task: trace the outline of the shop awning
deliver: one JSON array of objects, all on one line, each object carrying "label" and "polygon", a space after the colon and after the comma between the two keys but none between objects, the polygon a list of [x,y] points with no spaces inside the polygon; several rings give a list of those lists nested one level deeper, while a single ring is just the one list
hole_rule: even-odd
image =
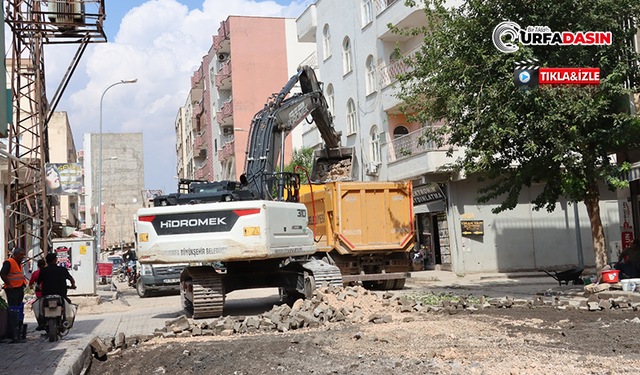
[{"label": "shop awning", "polygon": [[430,202],[417,205],[414,205],[414,213],[416,214],[434,212],[438,212],[445,211],[445,201],[443,200],[438,200],[436,201]]},{"label": "shop awning", "polygon": [[634,163],[629,171],[623,174],[622,173],[621,179],[627,181],[632,182],[630,181],[640,180],[640,164],[638,163]]}]

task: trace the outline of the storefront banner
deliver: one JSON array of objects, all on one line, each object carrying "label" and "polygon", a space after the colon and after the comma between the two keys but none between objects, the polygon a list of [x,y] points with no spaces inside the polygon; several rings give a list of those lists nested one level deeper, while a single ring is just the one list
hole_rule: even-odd
[{"label": "storefront banner", "polygon": [[444,194],[437,183],[427,183],[427,184],[414,187],[413,192],[413,199],[414,205],[417,205],[425,203],[432,202],[446,199]]},{"label": "storefront banner", "polygon": [[47,195],[78,195],[82,193],[83,182],[82,179],[82,165],[78,163],[47,163],[45,170],[45,186]]}]

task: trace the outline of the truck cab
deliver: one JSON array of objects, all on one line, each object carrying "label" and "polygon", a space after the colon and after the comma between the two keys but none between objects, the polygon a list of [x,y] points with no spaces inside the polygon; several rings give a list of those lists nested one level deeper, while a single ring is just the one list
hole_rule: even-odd
[{"label": "truck cab", "polygon": [[140,298],[145,298],[154,292],[161,292],[166,291],[179,292],[180,288],[180,275],[183,269],[188,266],[187,262],[182,264],[138,264],[139,276],[136,286],[136,290]]}]

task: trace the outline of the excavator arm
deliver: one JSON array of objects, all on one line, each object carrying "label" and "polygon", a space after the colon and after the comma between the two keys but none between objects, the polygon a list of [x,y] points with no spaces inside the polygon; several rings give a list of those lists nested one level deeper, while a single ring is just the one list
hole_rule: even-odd
[{"label": "excavator arm", "polygon": [[[299,67],[297,74],[292,76],[280,92],[271,96],[262,110],[255,115],[251,123],[249,139],[247,147],[243,182],[262,199],[272,199],[271,194],[275,181],[274,175],[279,157],[281,162],[281,169],[285,168],[281,157],[286,137],[295,127],[309,115],[311,115],[322,136],[327,150],[341,150],[340,143],[340,134],[334,130],[332,118],[325,99],[320,82],[318,82],[313,69],[308,66]],[[288,97],[291,91],[299,81],[303,93]],[[352,148],[339,152],[342,159],[351,158],[353,154]],[[278,200],[283,199],[279,192]]]}]

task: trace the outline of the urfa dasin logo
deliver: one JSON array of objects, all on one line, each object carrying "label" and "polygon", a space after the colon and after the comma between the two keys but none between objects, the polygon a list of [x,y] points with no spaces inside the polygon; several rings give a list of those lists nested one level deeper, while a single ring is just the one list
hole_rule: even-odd
[{"label": "urfa dasin logo", "polygon": [[595,87],[599,86],[600,80],[600,72],[599,68],[541,68],[536,65],[540,60],[534,59],[515,62],[514,75],[514,82],[515,86],[523,89],[535,87],[539,85],[543,87]]},{"label": "urfa dasin logo", "polygon": [[[519,42],[525,45],[562,45],[566,46],[575,45],[611,45],[612,37],[611,32],[602,32],[592,31],[571,33],[573,32],[553,32],[548,26],[529,26],[523,30],[517,23],[509,21],[503,21],[494,28],[492,38],[494,46],[499,50],[505,53],[512,53],[518,50],[519,46],[515,42]],[[502,37],[510,37],[511,42],[507,42],[503,41]]]}]

